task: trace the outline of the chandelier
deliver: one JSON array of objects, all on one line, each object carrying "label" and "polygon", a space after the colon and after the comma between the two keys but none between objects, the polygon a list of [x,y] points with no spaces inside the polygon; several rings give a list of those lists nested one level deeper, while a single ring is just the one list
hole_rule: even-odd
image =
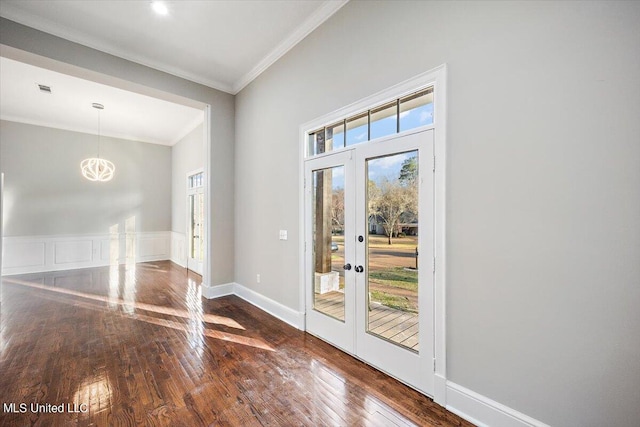
[{"label": "chandelier", "polygon": [[92,107],[98,110],[98,153],[96,158],[87,158],[81,162],[81,167],[82,175],[87,179],[91,181],[105,182],[110,180],[113,178],[115,167],[113,163],[105,159],[100,158],[100,111],[104,109],[104,105],[97,103],[93,103]]}]

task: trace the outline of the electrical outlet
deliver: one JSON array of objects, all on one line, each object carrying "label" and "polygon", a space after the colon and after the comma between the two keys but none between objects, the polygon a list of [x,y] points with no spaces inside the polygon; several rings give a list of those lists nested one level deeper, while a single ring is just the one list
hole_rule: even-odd
[{"label": "electrical outlet", "polygon": [[260,274],[257,274],[256,277],[256,282],[259,283],[261,282],[261,279]]}]

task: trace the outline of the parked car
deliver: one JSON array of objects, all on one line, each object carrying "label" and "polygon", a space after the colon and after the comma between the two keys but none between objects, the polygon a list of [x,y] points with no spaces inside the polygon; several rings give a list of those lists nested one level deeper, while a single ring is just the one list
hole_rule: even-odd
[{"label": "parked car", "polygon": [[334,252],[338,251],[339,247],[338,247],[337,243],[333,242],[331,242],[331,251]]}]

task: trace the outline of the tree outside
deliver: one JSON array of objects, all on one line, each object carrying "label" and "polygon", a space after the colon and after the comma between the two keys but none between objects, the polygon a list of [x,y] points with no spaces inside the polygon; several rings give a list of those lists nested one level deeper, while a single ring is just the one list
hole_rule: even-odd
[{"label": "tree outside", "polygon": [[418,171],[417,158],[415,155],[404,160],[400,169],[399,174],[394,177],[383,176],[376,181],[369,179],[368,191],[369,215],[382,224],[385,234],[388,238],[388,244],[392,245],[394,236],[398,236],[401,231],[401,224],[417,222],[418,202]]}]

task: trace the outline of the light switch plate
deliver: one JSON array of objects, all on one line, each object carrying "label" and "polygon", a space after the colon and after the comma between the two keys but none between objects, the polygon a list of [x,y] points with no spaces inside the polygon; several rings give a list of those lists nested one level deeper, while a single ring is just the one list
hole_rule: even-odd
[{"label": "light switch plate", "polygon": [[279,239],[282,240],[286,240],[288,239],[287,230],[280,230],[279,233]]}]

